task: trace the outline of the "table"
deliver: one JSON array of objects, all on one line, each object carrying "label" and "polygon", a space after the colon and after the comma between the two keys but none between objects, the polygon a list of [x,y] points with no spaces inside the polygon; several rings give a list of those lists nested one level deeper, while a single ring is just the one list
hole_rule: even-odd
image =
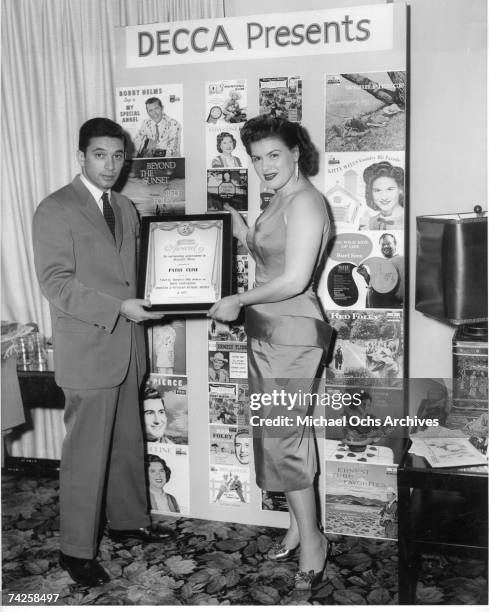
[{"label": "table", "polygon": [[432,468],[424,458],[409,453],[407,447],[397,472],[398,487],[399,555],[399,605],[415,603],[419,558],[422,550],[458,554],[472,554],[485,559],[487,564],[488,540],[488,473],[471,473],[455,468]]},{"label": "table", "polygon": [[[65,399],[62,389],[55,384],[54,371],[37,371],[17,370],[17,373],[23,405],[28,419],[29,409],[39,407],[60,409],[64,408],[64,403]],[[59,471],[59,460],[34,457],[13,457],[6,453],[5,458],[5,470],[12,472],[22,472],[35,473],[41,475],[56,475]]]}]

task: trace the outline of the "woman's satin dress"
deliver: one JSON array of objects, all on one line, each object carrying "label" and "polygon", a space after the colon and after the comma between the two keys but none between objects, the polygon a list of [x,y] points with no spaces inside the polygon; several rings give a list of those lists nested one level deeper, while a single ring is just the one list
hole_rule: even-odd
[{"label": "woman's satin dress", "polygon": [[[310,284],[303,293],[279,302],[253,305],[246,308],[246,330],[248,338],[248,368],[250,395],[284,391],[286,393],[301,393],[318,392],[316,376],[321,365],[323,354],[328,348],[331,337],[331,327],[325,322],[319,302],[314,289],[327,240],[329,226],[327,214],[325,220],[322,243]],[[290,491],[303,489],[312,485],[317,471],[317,451],[313,428],[308,424],[297,420],[311,414],[315,406],[302,402],[290,409],[292,403],[279,401],[280,406],[263,406],[258,410],[251,410],[251,415],[260,418],[288,417],[288,421],[281,420],[282,425],[265,425],[252,427],[256,481],[261,489],[269,491]],[[283,208],[272,201],[247,233],[247,245],[256,263],[255,278],[255,288],[283,273],[285,261],[286,221]]]}]

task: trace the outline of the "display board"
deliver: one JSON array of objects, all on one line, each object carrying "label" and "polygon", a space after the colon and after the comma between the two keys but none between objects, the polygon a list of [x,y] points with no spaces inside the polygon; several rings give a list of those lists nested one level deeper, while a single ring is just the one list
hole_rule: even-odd
[{"label": "display board", "polygon": [[[191,214],[222,210],[225,202],[238,210],[251,225],[273,195],[259,183],[240,140],[239,129],[248,118],[264,113],[302,123],[320,152],[320,172],[311,180],[328,200],[332,224],[327,263],[317,290],[337,339],[323,385],[324,393],[362,392],[362,410],[374,417],[393,416],[392,428],[328,427],[319,444],[321,463],[320,491],[327,531],[395,539],[395,467],[390,449],[375,442],[398,434],[394,419],[403,414],[402,389],[405,338],[404,253],[407,206],[405,195],[406,126],[406,6],[394,4],[153,24],[119,29],[116,78],[116,118],[131,136],[131,160],[123,192],[133,200],[141,215]],[[286,527],[286,505],[282,493],[259,490],[254,481],[247,374],[246,336],[241,321],[228,325],[202,319],[165,320],[149,329],[151,375],[146,393],[148,429],[165,430],[157,421],[166,419],[166,433],[148,438],[150,495],[154,512]],[[233,260],[236,292],[246,291],[253,283],[254,263],[245,250],[237,248]],[[326,417],[348,419],[344,409],[327,408]]]}]

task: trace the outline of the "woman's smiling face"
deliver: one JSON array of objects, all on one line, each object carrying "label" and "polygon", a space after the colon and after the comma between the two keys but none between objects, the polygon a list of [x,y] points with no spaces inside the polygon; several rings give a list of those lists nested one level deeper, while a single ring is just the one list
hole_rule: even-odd
[{"label": "woman's smiling face", "polygon": [[373,181],[372,186],[372,198],[375,205],[380,212],[385,215],[389,215],[399,203],[399,198],[401,191],[395,179],[391,177],[381,176]]},{"label": "woman's smiling face", "polygon": [[223,153],[231,153],[234,149],[234,144],[232,138],[228,136],[227,136],[222,139],[221,144],[221,148]]},{"label": "woman's smiling face", "polygon": [[290,180],[293,176],[295,171],[295,166],[299,156],[297,148],[289,149],[285,143],[278,137],[269,137],[256,142],[251,143],[250,148],[251,158],[256,172],[259,178],[265,183],[267,187],[277,191],[284,187]]},{"label": "woman's smiling face", "polygon": [[161,463],[157,462],[151,462],[148,467],[148,477],[150,486],[157,489],[162,489],[166,483],[166,476],[165,471]]}]

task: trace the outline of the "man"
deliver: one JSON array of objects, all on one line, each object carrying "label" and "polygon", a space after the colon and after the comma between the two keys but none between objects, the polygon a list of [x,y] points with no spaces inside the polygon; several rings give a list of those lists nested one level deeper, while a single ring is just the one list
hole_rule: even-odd
[{"label": "man", "polygon": [[110,579],[96,559],[103,502],[109,525],[109,536],[118,540],[130,538],[159,542],[169,535],[151,529],[147,507],[143,443],[138,390],[145,371],[144,329],[138,324],[145,320],[161,318],[161,314],[148,312],[149,300],[136,299],[136,242],[139,228],[136,210],[128,199],[111,191],[122,170],[125,154],[125,136],[121,127],[109,119],[93,118],[80,127],[78,159],[82,172],[72,182],[49,196],[39,206],[33,219],[33,243],[37,276],[43,293],[50,303],[54,348],[56,382],[64,390],[66,435],[63,445],[60,472],[60,564],[77,583],[86,586],[100,585]]},{"label": "man", "polygon": [[[375,273],[374,269],[370,270],[363,264],[358,266],[357,272],[363,276],[367,284],[368,288],[366,299],[366,308],[384,308],[399,309],[403,307],[404,295],[404,257],[397,254],[397,242],[395,236],[389,233],[383,233],[379,240],[381,252],[384,257],[390,264],[389,269],[385,269],[385,263],[380,269],[380,275]],[[387,281],[387,291],[383,285],[385,281]]]},{"label": "man", "polygon": [[218,351],[213,355],[209,358],[211,364],[209,368],[209,380],[214,382],[229,382],[229,375],[228,371],[224,367],[224,363],[228,361],[224,356],[222,352]]},{"label": "man", "polygon": [[242,503],[246,503],[246,501],[243,494],[243,487],[242,483],[237,474],[236,474],[230,482],[229,481],[228,487],[230,491],[234,491],[238,496],[240,500]]},{"label": "man", "polygon": [[382,508],[380,512],[380,525],[384,527],[385,535],[386,538],[394,539],[397,538],[398,532],[398,505],[396,491],[391,487],[387,487],[387,500]]},{"label": "man", "polygon": [[214,501],[214,503],[218,501],[219,501],[223,494],[228,492],[232,477],[231,473],[229,474],[225,474],[223,478],[223,481],[220,486],[218,492]]},{"label": "man", "polygon": [[173,444],[173,443],[165,434],[167,423],[167,414],[163,398],[158,395],[154,395],[150,391],[146,396],[143,403],[144,418],[145,428],[146,440],[150,442]]},{"label": "man", "polygon": [[340,346],[338,346],[335,352],[334,357],[334,365],[335,369],[340,370],[342,369],[343,359],[343,354],[342,350]]},{"label": "man", "polygon": [[156,97],[152,97],[146,100],[146,108],[149,118],[143,121],[134,139],[134,143],[137,157],[179,157],[181,154],[180,150],[181,144],[181,127],[180,123],[163,112],[163,106],[161,100]]},{"label": "man", "polygon": [[245,465],[249,465],[249,452],[250,444],[249,431],[246,429],[241,429],[236,432],[234,439],[234,447],[235,455],[239,463]]}]

